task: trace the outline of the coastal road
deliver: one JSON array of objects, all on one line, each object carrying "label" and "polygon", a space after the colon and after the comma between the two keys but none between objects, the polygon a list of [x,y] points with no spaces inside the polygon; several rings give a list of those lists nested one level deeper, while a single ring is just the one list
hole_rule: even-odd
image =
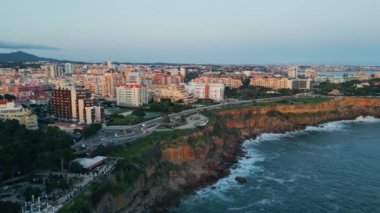
[{"label": "coastal road", "polygon": [[[157,118],[137,124],[133,125],[109,126],[104,126],[101,131],[99,131],[97,135],[86,140],[79,141],[72,146],[72,148],[79,150],[83,152],[88,152],[92,150],[95,150],[97,146],[102,145],[111,145],[126,143],[135,140],[139,138],[144,137],[154,131],[155,128],[163,121],[164,117],[162,116]],[[254,102],[253,100],[239,100],[241,101],[227,102],[223,102],[219,104],[207,106],[203,106],[198,108],[186,110],[181,112],[169,114],[169,118],[172,118],[180,116],[186,116],[208,110],[220,109],[228,107],[241,105]],[[299,95],[293,96],[286,96],[270,98],[257,99],[254,101],[257,103],[274,102],[292,98],[303,97]]]}]

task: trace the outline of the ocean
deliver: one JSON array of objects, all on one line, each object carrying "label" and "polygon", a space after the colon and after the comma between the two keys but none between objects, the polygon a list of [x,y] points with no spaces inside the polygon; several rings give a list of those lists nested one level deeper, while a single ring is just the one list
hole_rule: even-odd
[{"label": "ocean", "polygon": [[[358,72],[356,71],[325,71],[321,72],[317,72],[317,74],[320,76],[326,76],[330,77],[337,76],[343,76],[344,74],[353,75],[351,74],[355,74]],[[378,72],[380,71],[378,71],[368,70],[364,72],[368,74],[369,75],[374,75]]]},{"label": "ocean", "polygon": [[[380,120],[372,117],[361,117],[350,121],[339,121],[308,127],[304,130],[279,134],[263,134],[256,138],[244,142],[243,147],[246,153],[231,170],[230,176],[221,179],[212,186],[199,190],[195,194],[184,198],[178,208],[172,209],[172,212],[304,212],[380,212]],[[247,179],[247,184],[241,185],[234,180],[236,176],[241,176]]]}]

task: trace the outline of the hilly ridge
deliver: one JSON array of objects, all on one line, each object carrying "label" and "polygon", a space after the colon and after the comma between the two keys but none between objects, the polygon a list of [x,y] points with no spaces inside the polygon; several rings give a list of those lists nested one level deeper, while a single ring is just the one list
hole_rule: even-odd
[{"label": "hilly ridge", "polygon": [[0,62],[31,62],[44,61],[59,62],[60,60],[48,58],[41,57],[31,54],[21,51],[16,51],[18,52],[4,53],[0,53]]}]

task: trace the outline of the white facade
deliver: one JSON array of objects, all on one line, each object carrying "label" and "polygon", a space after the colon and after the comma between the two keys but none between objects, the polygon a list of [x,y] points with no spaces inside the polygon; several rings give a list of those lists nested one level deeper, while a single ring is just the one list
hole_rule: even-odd
[{"label": "white facade", "polygon": [[91,107],[85,107],[85,116],[86,120],[85,120],[87,125],[94,123],[101,123],[102,121],[102,107],[98,106],[93,106]]},{"label": "white facade", "polygon": [[57,70],[57,66],[55,65],[49,65],[48,67],[47,65],[48,76],[54,78],[58,77]]},{"label": "white facade", "polygon": [[101,123],[102,121],[102,107],[98,106],[95,106],[93,107],[95,111],[95,122],[97,123]]},{"label": "white facade", "polygon": [[0,120],[16,120],[18,121],[20,125],[24,125],[27,129],[33,130],[37,130],[38,128],[38,123],[37,116],[33,114],[32,114],[30,110],[25,109],[21,106],[16,105],[14,102],[10,102],[6,103],[0,103]]},{"label": "white facade", "polygon": [[72,74],[73,72],[73,67],[71,63],[65,63],[65,73],[68,74]]},{"label": "white facade", "polygon": [[74,121],[76,122],[78,120],[77,113],[77,107],[76,103],[77,101],[76,90],[72,89],[71,90],[71,109],[73,122]]},{"label": "white facade", "polygon": [[215,101],[220,101],[224,100],[224,94],[225,86],[224,84],[214,83],[206,84],[208,83],[197,83],[191,82],[190,84],[186,86],[186,88],[190,94],[191,93],[194,97],[194,98],[201,99],[211,99]]},{"label": "white facade", "polygon": [[312,85],[312,79],[308,78],[309,79],[289,79],[288,82],[288,88],[294,90],[310,90]]},{"label": "white facade", "polygon": [[86,119],[85,118],[85,114],[86,110],[85,112],[86,108],[85,110],[84,100],[82,99],[78,99],[78,109],[79,123],[85,123]]},{"label": "white facade", "polygon": [[116,97],[117,95],[117,105],[122,106],[129,106],[138,107],[148,103],[148,95],[147,88],[145,85],[141,84],[131,83],[126,84],[126,85],[118,87],[117,88]]},{"label": "white facade", "polygon": [[288,68],[288,77],[291,78],[297,78],[298,76],[298,67],[296,66],[292,66]]},{"label": "white facade", "polygon": [[113,66],[112,61],[108,60],[106,64],[107,64],[107,67],[111,69],[112,67],[113,69]]},{"label": "white facade", "polygon": [[142,73],[138,71],[131,71],[133,72],[129,72],[127,76],[127,81],[130,82],[136,83],[138,84],[142,84],[144,81],[144,77]]},{"label": "white facade", "polygon": [[92,116],[93,107],[87,107],[85,108],[86,124],[91,124],[93,123]]},{"label": "white facade", "polygon": [[184,78],[186,75],[186,68],[182,67],[180,67],[180,73]]}]

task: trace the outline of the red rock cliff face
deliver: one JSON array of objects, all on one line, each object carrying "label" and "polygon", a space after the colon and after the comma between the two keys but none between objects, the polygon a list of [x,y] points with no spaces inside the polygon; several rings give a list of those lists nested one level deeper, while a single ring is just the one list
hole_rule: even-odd
[{"label": "red rock cliff face", "polygon": [[[120,200],[126,201],[122,212],[166,211],[161,207],[174,204],[168,201],[178,200],[178,198],[189,193],[198,188],[212,183],[224,176],[228,175],[230,166],[236,162],[238,157],[243,154],[240,145],[244,140],[265,132],[282,132],[302,129],[309,125],[314,125],[329,121],[349,119],[353,119],[362,115],[368,115],[380,117],[380,99],[372,98],[342,98],[311,104],[280,105],[260,107],[256,106],[237,109],[224,110],[216,113],[211,119],[207,128],[198,131],[189,137],[182,137],[173,143],[162,141],[162,161],[178,166],[168,169],[156,168],[155,173],[160,172],[166,174],[159,177],[152,175],[155,179],[147,178],[135,184],[133,190],[134,196],[128,195],[128,199],[118,199],[117,205],[120,206]],[[139,194],[140,190],[145,190],[143,195]],[[129,199],[133,197],[133,202]]]},{"label": "red rock cliff face", "polygon": [[[233,136],[239,138],[251,137],[264,132],[281,132],[295,130],[303,128],[307,125],[314,125],[335,120],[353,119],[361,115],[370,115],[380,117],[380,98],[360,98],[347,98],[335,99],[319,103],[311,104],[279,105],[262,107],[258,106],[239,109],[227,110],[219,112],[218,115],[223,118],[223,125],[228,129],[233,129],[239,134]],[[210,143],[218,148],[216,150],[222,153],[223,146],[228,142],[222,136],[213,137],[213,141],[205,145],[192,147],[186,145],[169,148],[163,150],[163,156],[165,160],[175,162],[199,159],[205,159],[210,148]],[[267,114],[270,112],[278,112],[281,114],[272,116]],[[213,128],[208,128],[209,134],[212,134]],[[205,131],[201,135],[206,134]]]},{"label": "red rock cliff face", "polygon": [[264,114],[270,111],[279,111],[283,113],[316,113],[321,112],[332,111],[343,108],[351,106],[356,107],[364,107],[364,108],[368,107],[379,106],[380,102],[380,98],[370,98],[354,97],[352,98],[348,98],[334,99],[329,101],[325,101],[320,103],[310,104],[281,105],[270,106],[266,107],[259,107],[261,106],[254,107],[244,108],[236,110],[226,110],[219,113],[222,116],[236,116],[247,115],[248,113],[259,114]]}]

